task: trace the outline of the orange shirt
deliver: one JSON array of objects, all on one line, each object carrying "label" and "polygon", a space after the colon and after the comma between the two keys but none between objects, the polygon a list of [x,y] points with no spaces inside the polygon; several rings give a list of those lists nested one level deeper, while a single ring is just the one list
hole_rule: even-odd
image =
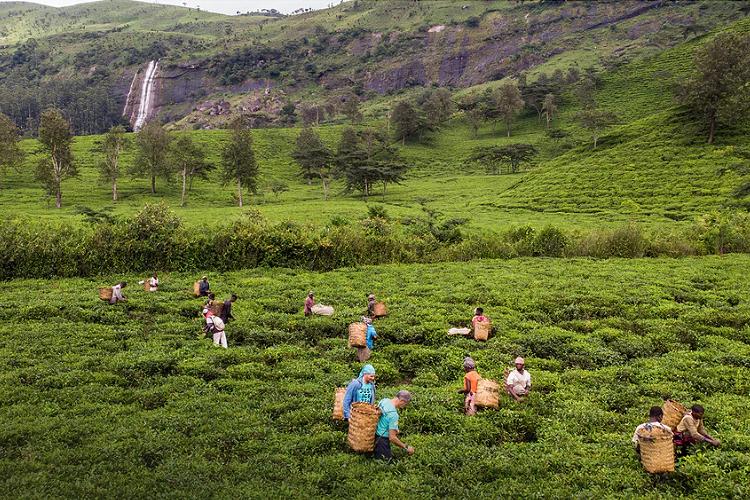
[{"label": "orange shirt", "polygon": [[465,374],[464,379],[464,386],[466,387],[466,383],[468,380],[468,385],[471,393],[477,393],[478,381],[481,378],[476,370],[473,370]]}]

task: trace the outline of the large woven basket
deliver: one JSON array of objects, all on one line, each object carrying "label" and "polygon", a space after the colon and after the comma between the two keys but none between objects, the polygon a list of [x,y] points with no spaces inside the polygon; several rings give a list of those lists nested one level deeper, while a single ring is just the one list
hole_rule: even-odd
[{"label": "large woven basket", "polygon": [[373,316],[377,318],[379,317],[383,317],[387,315],[387,308],[384,302],[378,302],[374,305],[373,310]]},{"label": "large woven basket", "polygon": [[199,297],[200,295],[200,281],[196,281],[193,286],[193,293],[195,297]]},{"label": "large woven basket", "polygon": [[216,300],[214,300],[209,306],[210,311],[216,316],[221,316],[221,315],[223,311],[223,306],[224,306],[223,302]]},{"label": "large woven basket", "polygon": [[99,297],[100,299],[105,301],[109,301],[112,299],[113,291],[111,287],[107,287],[105,288],[99,288]]},{"label": "large woven basket", "polygon": [[352,450],[360,452],[372,452],[374,449],[375,437],[380,411],[376,406],[366,403],[354,403],[351,408],[347,441]]},{"label": "large woven basket", "polygon": [[499,384],[493,380],[487,379],[479,379],[477,387],[477,392],[475,396],[475,407],[492,408],[496,409],[499,408]]},{"label": "large woven basket", "polygon": [[353,323],[349,325],[348,331],[349,335],[348,339],[349,347],[366,347],[366,337],[367,325],[364,323]]},{"label": "large woven basket", "polygon": [[474,336],[476,340],[483,341],[487,341],[492,327],[491,321],[482,322],[484,321],[475,323],[474,332]]},{"label": "large woven basket", "polygon": [[674,432],[688,410],[687,408],[678,402],[673,400],[666,400],[662,408],[663,412],[663,416],[662,423],[670,427]]},{"label": "large woven basket", "polygon": [[332,417],[335,420],[343,420],[343,402],[346,391],[346,388],[335,388],[334,403]]},{"label": "large woven basket", "polygon": [[641,429],[638,432],[641,461],[645,469],[650,473],[657,473],[674,472],[675,468],[675,455],[672,434],[657,426],[649,426]]},{"label": "large woven basket", "polygon": [[150,280],[146,280],[145,282],[144,280],[143,287],[144,291],[150,292]]}]

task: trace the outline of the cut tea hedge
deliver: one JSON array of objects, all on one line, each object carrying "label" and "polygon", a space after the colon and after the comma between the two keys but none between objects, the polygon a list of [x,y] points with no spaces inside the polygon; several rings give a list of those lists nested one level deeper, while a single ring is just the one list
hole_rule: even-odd
[{"label": "cut tea hedge", "polygon": [[[215,348],[200,335],[199,300],[189,296],[194,275],[163,272],[161,291],[148,295],[138,287],[126,288],[128,302],[114,307],[97,300],[96,288],[124,278],[133,283],[145,275],[111,276],[105,279],[21,280],[0,282],[0,394],[0,490],[13,497],[193,497],[455,497],[494,498],[508,495],[534,497],[747,497],[750,471],[750,285],[747,280],[748,256],[594,261],[586,259],[517,259],[444,264],[367,267],[320,273],[282,268],[208,275],[219,298],[237,292],[236,321],[228,324],[229,350]],[[388,466],[347,451],[345,426],[330,419],[335,387],[345,385],[358,369],[353,350],[346,348],[346,326],[363,312],[368,291],[388,303],[390,316],[376,322],[379,337],[371,360],[378,372],[378,397],[391,396],[401,387],[413,391],[416,400],[402,414],[403,439],[417,450]],[[675,475],[659,479],[643,472],[629,441],[635,426],[646,418],[647,409],[667,396],[706,406],[706,425],[722,442],[721,448],[699,448],[679,460]],[[462,416],[461,361],[469,353],[477,360],[480,375],[498,380],[515,355],[525,355],[535,388],[527,401],[519,405],[502,396],[500,410]],[[498,330],[485,344],[445,335],[450,327],[468,324],[474,306],[482,306]],[[320,300],[337,308],[334,317],[303,318],[302,301],[309,288]]]}]

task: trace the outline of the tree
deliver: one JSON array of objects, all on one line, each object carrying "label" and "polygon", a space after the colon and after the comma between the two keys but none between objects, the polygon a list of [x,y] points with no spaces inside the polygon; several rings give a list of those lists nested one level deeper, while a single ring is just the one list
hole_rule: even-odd
[{"label": "tree", "polygon": [[470,94],[458,101],[457,106],[463,113],[463,118],[469,126],[472,131],[472,136],[476,138],[480,127],[485,118],[486,114],[485,109],[486,103],[483,99],[484,96],[480,94]]},{"label": "tree", "polygon": [[582,77],[576,86],[574,92],[581,105],[584,109],[591,109],[596,108],[595,93],[597,82],[592,73],[588,73],[586,76]]},{"label": "tree", "polygon": [[406,140],[415,137],[420,131],[420,122],[418,114],[414,106],[410,103],[406,101],[400,101],[395,106],[391,114],[391,124],[395,140],[401,140],[403,145]]},{"label": "tree", "polygon": [[599,109],[585,109],[576,114],[576,116],[581,126],[589,131],[592,135],[594,149],[596,148],[598,139],[604,130],[617,122],[617,117],[613,113]]},{"label": "tree", "polygon": [[62,200],[61,182],[67,178],[77,176],[77,171],[71,149],[73,137],[69,123],[57,109],[49,109],[41,114],[39,129],[39,141],[42,145],[46,156],[39,161],[36,178],[43,183],[50,194],[54,193],[55,197],[56,208],[61,208]]},{"label": "tree", "polygon": [[289,191],[289,186],[284,182],[277,179],[273,179],[269,182],[268,186],[270,190],[274,195],[277,200],[282,193]]},{"label": "tree", "polygon": [[359,108],[359,98],[353,93],[349,93],[342,96],[342,100],[339,108],[342,114],[346,116],[352,124],[356,124],[361,123],[363,116]]},{"label": "tree", "polygon": [[295,123],[297,119],[296,112],[296,108],[295,104],[291,102],[288,102],[281,108],[280,115],[281,118],[284,123],[293,124]]},{"label": "tree", "polygon": [[215,168],[213,164],[207,162],[205,152],[193,142],[190,136],[186,135],[181,135],[177,139],[172,141],[169,150],[168,157],[172,170],[179,172],[182,181],[181,198],[181,206],[186,206],[186,196],[188,181],[196,177],[204,179],[208,179],[208,173]]},{"label": "tree", "polygon": [[170,165],[167,159],[167,155],[170,141],[170,137],[166,130],[157,122],[151,121],[146,124],[136,135],[136,141],[137,151],[135,161],[131,169],[131,173],[136,177],[146,175],[150,177],[151,183],[151,193],[156,194],[155,185],[156,177],[159,176],[169,179],[170,175]]},{"label": "tree", "polygon": [[257,190],[258,167],[254,152],[252,134],[243,117],[238,117],[230,125],[230,140],[222,152],[223,176],[225,183],[236,182],[238,193],[238,206],[243,207],[243,188],[248,189],[255,194]]},{"label": "tree", "polygon": [[502,172],[502,165],[506,163],[509,167],[509,173],[516,173],[519,169],[522,163],[530,162],[533,157],[537,154],[537,150],[534,146],[529,144],[518,143],[504,146],[495,146],[476,148],[469,159],[483,164],[491,174],[497,174]]},{"label": "tree", "polygon": [[736,33],[725,33],[718,36],[695,53],[694,62],[696,69],[692,76],[681,84],[677,95],[679,102],[693,114],[703,120],[708,130],[708,143],[713,144],[717,127],[723,125],[731,125],[746,114],[750,108],[750,47],[750,36]]},{"label": "tree", "polygon": [[558,108],[556,103],[556,99],[554,95],[550,93],[545,96],[543,103],[542,108],[546,121],[546,128],[549,129],[550,127],[550,123],[556,113]]},{"label": "tree", "polygon": [[526,105],[527,105],[535,111],[538,119],[541,122],[543,114],[543,108],[545,97],[551,93],[557,92],[556,86],[553,81],[544,83],[537,81],[530,84],[523,85],[519,85],[519,89]]},{"label": "tree", "polygon": [[333,157],[332,153],[324,144],[317,133],[311,128],[307,127],[300,131],[296,141],[296,147],[292,154],[292,156],[300,166],[302,173],[302,177],[310,183],[315,178],[319,178],[322,182],[325,201],[328,197],[329,187],[332,175],[333,163]]},{"label": "tree", "polygon": [[444,88],[439,88],[431,93],[422,106],[425,115],[428,122],[434,126],[436,126],[448,120],[453,112],[454,106],[450,92]]},{"label": "tree", "polygon": [[105,136],[103,141],[100,146],[100,151],[104,154],[104,158],[100,163],[99,168],[102,181],[111,183],[112,189],[112,199],[115,203],[118,199],[117,183],[120,176],[120,158],[122,153],[127,149],[129,142],[125,135],[125,128],[122,126],[113,126]]},{"label": "tree", "polygon": [[3,178],[8,168],[17,170],[25,157],[24,151],[19,148],[19,132],[14,122],[4,114],[0,113],[0,174]]},{"label": "tree", "polygon": [[505,123],[507,131],[507,136],[510,137],[511,133],[511,123],[524,107],[524,103],[517,85],[514,83],[506,83],[494,91],[493,95],[495,108],[498,115]]}]

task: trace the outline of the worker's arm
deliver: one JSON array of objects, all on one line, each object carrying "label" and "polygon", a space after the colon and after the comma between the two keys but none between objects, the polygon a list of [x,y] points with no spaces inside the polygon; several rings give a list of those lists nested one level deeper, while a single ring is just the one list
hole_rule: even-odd
[{"label": "worker's arm", "polygon": [[414,452],[414,447],[407,445],[401,441],[398,437],[398,430],[391,429],[389,432],[389,442],[401,448],[406,450],[411,456]]},{"label": "worker's arm", "polygon": [[354,393],[359,387],[354,387],[358,384],[355,384],[356,381],[352,381],[347,388],[342,405],[343,407],[343,415],[344,419],[350,419],[350,410]]},{"label": "worker's arm", "polygon": [[464,394],[468,394],[471,392],[470,389],[470,383],[468,380],[464,379],[464,388],[458,391],[459,393]]},{"label": "worker's arm", "polygon": [[720,443],[720,441],[714,438],[707,433],[703,424],[702,419],[697,428],[697,432],[701,435],[703,440],[717,447]]}]

